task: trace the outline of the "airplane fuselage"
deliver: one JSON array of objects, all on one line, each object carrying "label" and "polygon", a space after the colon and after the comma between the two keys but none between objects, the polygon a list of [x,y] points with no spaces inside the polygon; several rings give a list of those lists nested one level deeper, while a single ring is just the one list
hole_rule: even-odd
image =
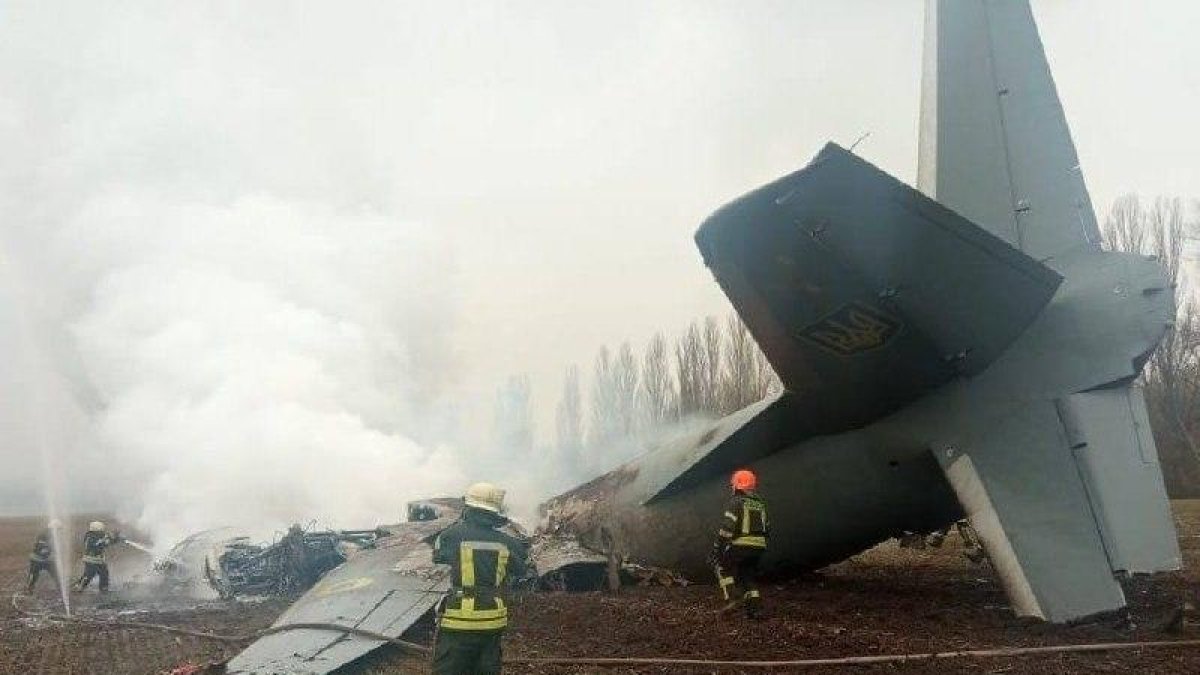
[{"label": "airplane fuselage", "polygon": [[[1074,394],[1132,380],[1173,319],[1173,293],[1158,262],[1141,255],[1089,252],[1050,263],[1065,279],[1052,300],[1028,328],[990,367],[975,377],[957,379],[908,406],[857,430],[803,440],[750,464],[770,505],[771,547],[764,564],[775,569],[812,569],[836,562],[905,531],[932,531],[962,518],[964,511],[939,462],[970,450],[971,439],[1024,406],[1062,402]],[[548,502],[546,511],[562,526],[596,548],[616,551],[637,561],[679,569],[701,579],[707,574],[706,560],[728,491],[725,475],[715,475],[688,490],[645,504],[660,487],[663,471],[682,464],[704,436],[698,440],[668,445],[641,457],[600,478]]]}]

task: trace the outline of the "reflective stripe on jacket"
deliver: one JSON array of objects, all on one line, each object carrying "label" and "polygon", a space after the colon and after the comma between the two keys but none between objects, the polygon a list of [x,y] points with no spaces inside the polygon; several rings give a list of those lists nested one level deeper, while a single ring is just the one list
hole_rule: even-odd
[{"label": "reflective stripe on jacket", "polygon": [[107,533],[89,532],[84,536],[82,562],[90,564],[106,564],[105,555],[106,548],[114,542],[114,539],[110,537]]},{"label": "reflective stripe on jacket", "polygon": [[452,565],[451,589],[446,598],[440,623],[443,629],[474,631],[492,631],[504,629],[507,625],[507,609],[499,590],[512,578],[522,576],[526,562],[526,543],[496,529],[505,522],[503,518],[475,509],[468,509],[463,519],[440,534],[435,542],[434,561]]},{"label": "reflective stripe on jacket", "polygon": [[745,492],[737,492],[731,499],[723,515],[722,525],[717,535],[731,546],[752,549],[766,549],[769,531],[766,501],[756,494]]}]

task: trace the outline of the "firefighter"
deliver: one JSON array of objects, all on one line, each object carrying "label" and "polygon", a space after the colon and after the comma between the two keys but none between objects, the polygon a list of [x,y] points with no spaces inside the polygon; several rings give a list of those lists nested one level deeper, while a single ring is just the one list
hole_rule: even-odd
[{"label": "firefighter", "polygon": [[733,472],[730,481],[732,495],[726,507],[714,546],[712,557],[722,596],[729,603],[721,610],[726,613],[743,603],[748,618],[761,619],[761,597],[757,582],[757,566],[767,547],[769,529],[766,502],[756,493],[757,479],[754,473],[744,468]]},{"label": "firefighter", "polygon": [[56,519],[50,519],[45,529],[41,531],[35,540],[33,548],[29,558],[29,566],[26,591],[31,594],[34,590],[39,577],[42,572],[47,572],[55,582],[56,586],[60,584],[55,566],[53,544],[55,534],[61,527],[61,523]]},{"label": "firefighter", "polygon": [[119,533],[107,533],[105,524],[100,521],[92,521],[89,526],[83,541],[83,552],[82,559],[84,568],[81,576],[74,586],[74,590],[81,591],[85,589],[95,577],[99,577],[99,591],[106,594],[109,590],[109,571],[105,556],[106,550],[110,545],[121,541]]},{"label": "firefighter", "polygon": [[433,659],[433,674],[438,675],[486,675],[501,673],[501,639],[507,624],[507,609],[499,591],[508,582],[521,578],[525,572],[528,545],[524,542],[498,529],[508,521],[503,514],[504,491],[488,483],[475,483],[468,488],[464,497],[465,508],[461,519],[438,535],[434,543],[433,562],[451,565],[451,588],[443,602]]}]

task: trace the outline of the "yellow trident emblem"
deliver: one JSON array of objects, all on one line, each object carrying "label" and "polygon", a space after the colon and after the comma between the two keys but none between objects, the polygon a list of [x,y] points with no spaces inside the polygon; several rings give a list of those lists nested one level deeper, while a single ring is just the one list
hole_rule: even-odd
[{"label": "yellow trident emblem", "polygon": [[871,307],[856,303],[846,305],[815,323],[803,329],[800,333],[801,337],[839,355],[846,356],[875,349],[882,346],[898,333],[900,325],[898,321]]}]

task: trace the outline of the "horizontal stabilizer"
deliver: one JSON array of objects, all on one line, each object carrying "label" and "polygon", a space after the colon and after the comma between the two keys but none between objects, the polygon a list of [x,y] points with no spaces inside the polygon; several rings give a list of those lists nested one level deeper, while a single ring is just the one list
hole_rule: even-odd
[{"label": "horizontal stabilizer", "polygon": [[1075,394],[1059,402],[1059,411],[1098,523],[1112,569],[1119,572],[1146,573],[1180,569],[1182,560],[1141,388],[1123,386]]},{"label": "horizontal stabilizer", "polygon": [[1054,402],[1036,401],[1001,419],[981,419],[970,437],[947,440],[933,449],[971,524],[977,532],[1017,614],[1061,623],[1125,606],[1123,591],[1114,578],[1090,500]]},{"label": "horizontal stabilizer", "polygon": [[808,167],[755,191],[720,209],[703,224],[695,238],[707,263],[789,390],[804,400],[800,406],[821,422],[821,433],[833,433],[860,426],[893,411],[954,378],[981,372],[1024,330],[1053,295],[1062,278],[994,236],[836,145],[828,144]]}]

